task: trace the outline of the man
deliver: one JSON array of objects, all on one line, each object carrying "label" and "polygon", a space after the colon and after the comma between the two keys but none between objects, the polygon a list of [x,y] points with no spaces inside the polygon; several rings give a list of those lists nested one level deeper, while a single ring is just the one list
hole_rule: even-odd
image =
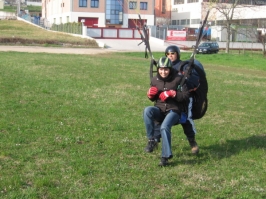
[{"label": "man", "polygon": [[[193,99],[191,96],[187,105],[188,113],[187,121],[186,122],[181,124],[184,132],[190,145],[192,154],[198,154],[199,152],[199,148],[195,139],[196,131],[195,125],[193,120],[192,118],[191,111],[192,107]],[[165,52],[165,56],[169,58],[172,62],[173,66],[174,69],[179,72],[180,70],[180,62],[181,64],[180,55],[180,50],[177,46],[173,45],[171,45],[166,48]],[[155,127],[154,138],[149,140],[147,147],[145,148],[146,152],[152,152],[156,147],[157,149],[158,142],[160,142],[160,137],[161,137],[160,133],[160,129],[161,125],[160,123],[155,122]]]}]

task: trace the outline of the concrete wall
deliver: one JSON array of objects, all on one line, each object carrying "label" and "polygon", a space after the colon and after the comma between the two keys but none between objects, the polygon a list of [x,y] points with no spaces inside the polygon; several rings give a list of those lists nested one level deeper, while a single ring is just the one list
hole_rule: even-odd
[{"label": "concrete wall", "polygon": [[17,18],[15,14],[15,13],[8,12],[0,11],[0,19],[16,19]]},{"label": "concrete wall", "polygon": [[37,6],[42,6],[42,3],[40,2],[26,1],[27,6],[28,5]]},{"label": "concrete wall", "polygon": [[220,26],[211,26],[211,40],[222,41],[226,41],[227,39],[227,30],[223,28]]},{"label": "concrete wall", "polygon": [[0,0],[0,9],[4,9],[4,1]]},{"label": "concrete wall", "polygon": [[[263,47],[261,43],[241,42],[230,42],[230,49],[245,49],[262,50],[263,48]],[[180,49],[187,48],[191,48],[197,42],[193,41],[168,41],[164,43],[167,43],[169,45],[176,45],[180,47]],[[221,50],[226,48],[226,42],[217,42]],[[204,42],[203,40],[202,42]]]}]

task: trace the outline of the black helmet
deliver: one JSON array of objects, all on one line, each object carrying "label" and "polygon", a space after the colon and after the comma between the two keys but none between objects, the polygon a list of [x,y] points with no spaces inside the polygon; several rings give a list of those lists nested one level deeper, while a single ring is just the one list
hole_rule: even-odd
[{"label": "black helmet", "polygon": [[165,51],[165,56],[167,56],[167,53],[172,52],[176,52],[178,56],[178,59],[180,59],[180,51],[179,47],[174,45],[171,45],[167,47]]},{"label": "black helmet", "polygon": [[170,59],[166,57],[162,57],[158,60],[157,64],[157,68],[172,68],[172,63]]}]

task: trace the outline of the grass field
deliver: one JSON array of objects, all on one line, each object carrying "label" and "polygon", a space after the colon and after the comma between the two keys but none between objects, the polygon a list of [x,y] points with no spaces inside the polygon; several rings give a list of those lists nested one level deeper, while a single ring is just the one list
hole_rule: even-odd
[{"label": "grass field", "polygon": [[[242,55],[198,55],[197,58],[204,64],[209,82],[209,108],[204,118],[196,121],[197,129],[197,140],[200,147],[200,153],[197,157],[190,154],[190,149],[180,126],[175,126],[172,131],[174,157],[167,168],[157,167],[160,159],[160,149],[150,154],[143,152],[147,142],[142,117],[143,108],[153,104],[146,98],[146,92],[149,86],[149,61],[143,58],[143,53],[120,53],[91,55],[71,55],[61,54],[0,52],[0,114],[0,197],[5,199],[16,198],[124,198],[159,198],[198,198],[235,199],[266,198],[266,180],[265,176],[266,164],[265,146],[266,140],[266,101],[266,62],[261,55],[248,54]],[[190,54],[183,53],[182,59],[188,58]],[[162,54],[155,53],[155,57],[159,58]]]},{"label": "grass field", "polygon": [[[42,7],[40,6],[35,6],[31,5],[25,6],[26,5],[21,5],[21,10],[27,10],[31,13],[41,13]],[[5,4],[3,9],[0,9],[0,11],[9,12],[15,13],[17,10],[17,5],[9,5]]]},{"label": "grass field", "polygon": [[74,36],[64,33],[60,32],[48,31],[44,29],[31,25],[23,21],[15,20],[0,20],[0,45],[17,45],[40,46],[45,46],[68,47],[73,47],[94,48],[98,48],[98,45],[96,41],[92,39],[82,38],[78,36]]}]

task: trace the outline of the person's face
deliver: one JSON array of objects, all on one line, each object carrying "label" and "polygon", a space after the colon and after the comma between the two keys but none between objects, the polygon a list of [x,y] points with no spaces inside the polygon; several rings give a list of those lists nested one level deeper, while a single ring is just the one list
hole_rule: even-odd
[{"label": "person's face", "polygon": [[169,74],[170,73],[170,69],[168,68],[159,68],[158,73],[159,71],[159,73],[162,78],[166,78]]},{"label": "person's face", "polygon": [[177,53],[175,52],[168,52],[167,55],[168,58],[173,62],[177,60]]}]

